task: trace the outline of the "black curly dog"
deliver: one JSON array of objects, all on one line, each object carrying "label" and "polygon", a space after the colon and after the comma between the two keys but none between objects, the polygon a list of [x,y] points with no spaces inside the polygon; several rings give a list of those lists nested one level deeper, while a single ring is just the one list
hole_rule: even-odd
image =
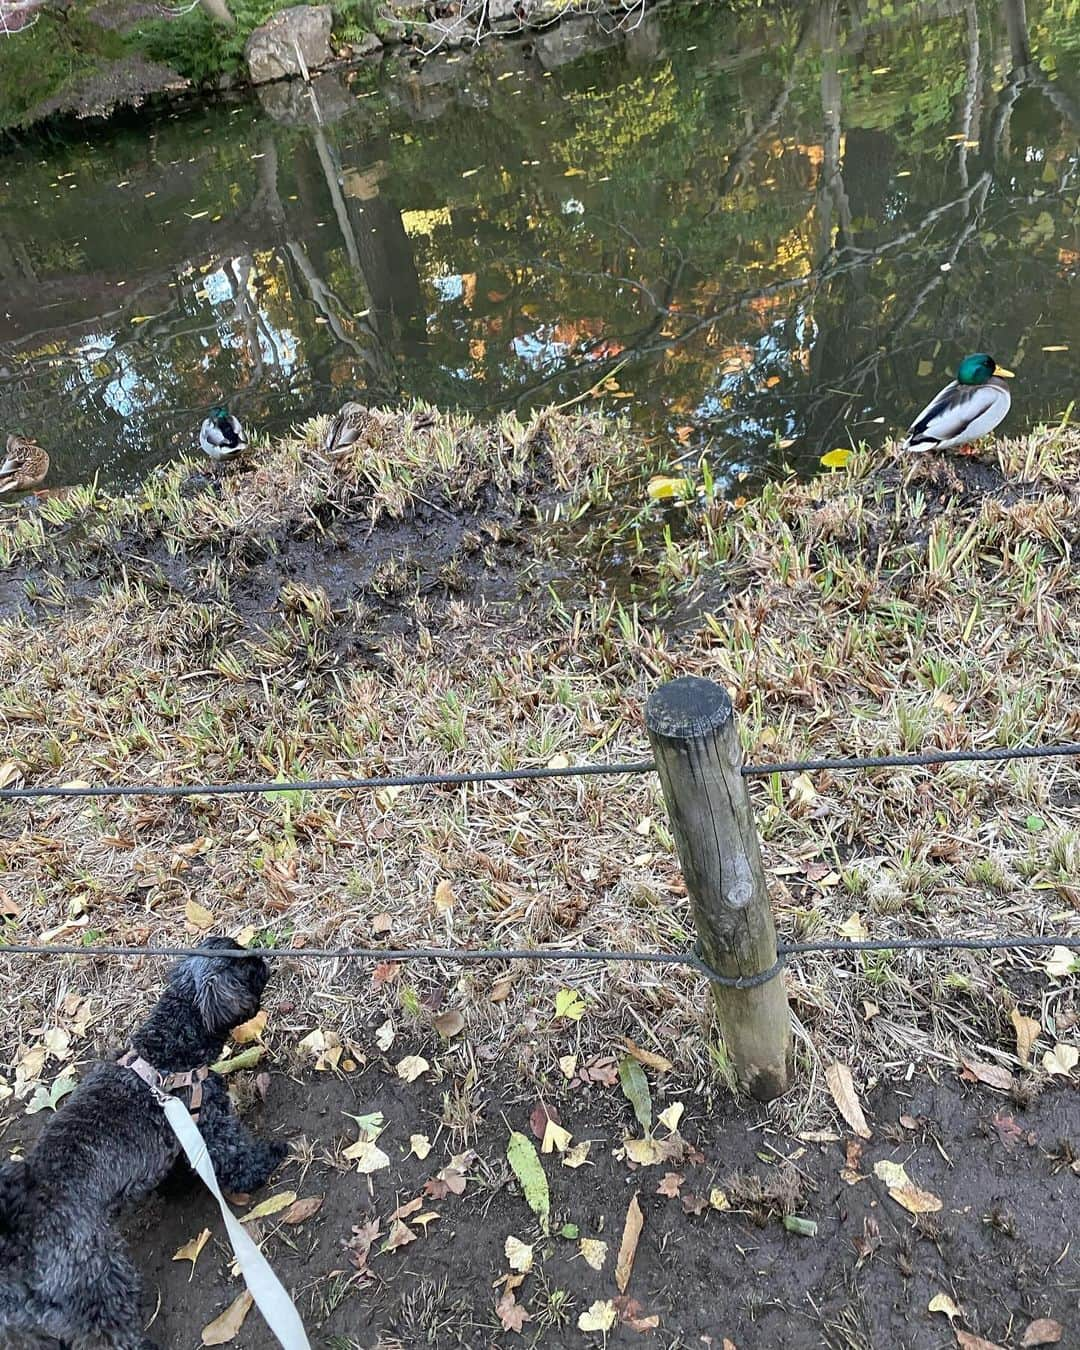
[{"label": "black curly dog", "polygon": [[[80,1350],[155,1350],[144,1332],[139,1305],[140,1279],[112,1223],[122,1208],[146,1196],[163,1181],[177,1160],[181,1148],[149,1087],[132,1070],[107,1062],[96,1065],[44,1129],[25,1162],[0,1164],[0,1346],[33,1344],[43,1336]],[[227,938],[210,938],[201,944],[208,954],[182,960],[169,970],[165,991],[147,1020],[131,1040],[134,1051],[163,1074],[199,1068],[218,1060],[230,1029],[255,1015],[270,971],[262,958],[213,956],[215,950],[235,948]],[[205,1082],[197,1121],[223,1189],[250,1193],[264,1184],[286,1154],[287,1145],[254,1139],[234,1114],[221,1077],[211,1073]]]}]

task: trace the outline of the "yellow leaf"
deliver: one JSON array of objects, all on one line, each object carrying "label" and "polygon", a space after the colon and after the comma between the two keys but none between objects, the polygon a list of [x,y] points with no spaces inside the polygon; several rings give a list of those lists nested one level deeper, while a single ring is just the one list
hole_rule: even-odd
[{"label": "yellow leaf", "polygon": [[172,1257],[173,1261],[187,1260],[191,1262],[191,1271],[189,1275],[189,1280],[193,1277],[194,1269],[198,1258],[210,1237],[210,1228],[204,1228],[201,1233],[179,1248]]},{"label": "yellow leaf", "polygon": [[591,1145],[591,1140],[584,1140],[569,1149],[561,1156],[563,1165],[575,1170],[583,1165],[587,1160]]},{"label": "yellow leaf", "polygon": [[919,363],[917,369],[917,374],[918,378],[926,378],[932,373],[934,368],[932,361],[923,359]]},{"label": "yellow leaf", "polygon": [[430,1068],[430,1064],[423,1056],[415,1055],[405,1056],[397,1065],[396,1070],[397,1076],[410,1084],[420,1077]]},{"label": "yellow leaf", "polygon": [[564,1153],[568,1147],[572,1137],[572,1133],[548,1118],[541,1146],[541,1152],[547,1154],[553,1151]]},{"label": "yellow leaf", "polygon": [[915,1214],[939,1212],[942,1208],[942,1200],[930,1193],[922,1190],[912,1182],[903,1166],[884,1159],[874,1165],[874,1174],[885,1183],[890,1197],[910,1212]]},{"label": "yellow leaf", "polygon": [[818,798],[818,794],[808,773],[803,772],[793,778],[787,795],[793,806],[798,807],[807,807],[813,804]]},{"label": "yellow leaf", "polygon": [[560,1057],[558,1063],[560,1070],[566,1079],[570,1080],[575,1076],[577,1068],[577,1056],[572,1054]]},{"label": "yellow leaf", "polygon": [[673,1133],[677,1130],[685,1109],[684,1104],[680,1101],[674,1101],[658,1115],[658,1123],[663,1125]]},{"label": "yellow leaf", "polygon": [[692,485],[688,479],[667,477],[662,475],[657,475],[650,479],[647,486],[647,496],[654,501],[659,501],[685,497],[692,492]]},{"label": "yellow leaf", "polygon": [[189,899],[185,906],[185,918],[192,927],[200,931],[206,931],[214,925],[215,917],[213,913],[195,900]]},{"label": "yellow leaf", "polygon": [[443,879],[437,884],[434,895],[434,907],[438,913],[447,913],[454,907],[456,897],[449,880]]},{"label": "yellow leaf", "polygon": [[1047,975],[1057,979],[1063,979],[1070,975],[1080,960],[1080,956],[1061,944],[1054,947],[1043,967]]},{"label": "yellow leaf", "polygon": [[730,1201],[725,1191],[717,1186],[711,1189],[709,1196],[709,1201],[711,1208],[720,1212],[726,1211],[730,1209]]},{"label": "yellow leaf", "polygon": [[605,1335],[614,1326],[617,1316],[615,1306],[611,1300],[597,1300],[584,1312],[579,1315],[577,1326],[583,1332],[597,1332]]},{"label": "yellow leaf", "polygon": [[577,167],[570,167],[565,172],[563,176],[567,177],[586,176],[586,171]]},{"label": "yellow leaf", "polygon": [[870,934],[859,912],[854,912],[839,928],[839,933],[844,937],[852,941],[866,941]]},{"label": "yellow leaf", "polygon": [[845,468],[851,458],[852,452],[849,448],[840,447],[832,450],[821,456],[820,461],[821,465],[828,468]]},{"label": "yellow leaf", "polygon": [[1030,1065],[1031,1059],[1031,1052],[1041,1033],[1041,1026],[1037,1020],[1022,1015],[1019,1010],[1014,1008],[1011,1013],[1011,1018],[1015,1031],[1017,1047],[1017,1055],[1021,1064],[1026,1067]]},{"label": "yellow leaf", "polygon": [[862,1139],[871,1139],[871,1133],[856,1093],[850,1068],[842,1063],[838,1062],[829,1066],[825,1071],[826,1081],[832,1096],[843,1118],[855,1133]]},{"label": "yellow leaf", "polygon": [[1073,1046],[1059,1043],[1055,1045],[1054,1049],[1045,1053],[1042,1060],[1043,1067],[1048,1074],[1068,1077],[1080,1061],[1080,1050]]},{"label": "yellow leaf", "polygon": [[206,1346],[216,1346],[226,1344],[234,1339],[239,1332],[248,1313],[253,1304],[252,1295],[246,1291],[236,1298],[224,1312],[204,1327],[201,1334],[202,1344]]},{"label": "yellow leaf", "polygon": [[579,1251],[581,1256],[594,1271],[601,1272],[606,1260],[608,1246],[606,1242],[599,1239],[584,1238],[579,1241]]},{"label": "yellow leaf", "polygon": [[428,1136],[421,1134],[412,1134],[410,1137],[410,1150],[412,1154],[422,1161],[431,1153],[432,1146]]},{"label": "yellow leaf", "polygon": [[253,1018],[235,1027],[231,1034],[232,1040],[239,1045],[245,1045],[257,1040],[261,1037],[266,1027],[268,1019],[268,1013],[265,1009],[259,1011]]},{"label": "yellow leaf", "polygon": [[258,1204],[241,1218],[241,1222],[246,1223],[280,1212],[295,1203],[297,1196],[295,1191],[283,1191],[266,1199]]},{"label": "yellow leaf", "polygon": [[950,1322],[955,1318],[963,1318],[963,1312],[948,1295],[943,1293],[938,1293],[929,1301],[928,1310],[932,1313],[942,1313],[948,1317]]},{"label": "yellow leaf", "polygon": [[667,1155],[661,1142],[649,1136],[642,1139],[627,1139],[624,1143],[626,1155],[635,1163],[640,1166],[654,1165],[665,1159]]},{"label": "yellow leaf", "polygon": [[526,1275],[532,1269],[533,1259],[533,1245],[524,1243],[515,1236],[511,1235],[506,1238],[504,1251],[507,1261],[511,1269]]},{"label": "yellow leaf", "polygon": [[377,1171],[387,1168],[390,1164],[390,1160],[387,1154],[378,1147],[372,1139],[362,1139],[343,1151],[343,1156],[350,1161],[356,1161],[358,1174],[370,1175]]}]

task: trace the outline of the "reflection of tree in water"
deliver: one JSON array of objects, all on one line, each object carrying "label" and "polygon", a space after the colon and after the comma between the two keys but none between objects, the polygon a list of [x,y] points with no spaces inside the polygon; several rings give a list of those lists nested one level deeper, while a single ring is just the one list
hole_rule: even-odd
[{"label": "reflection of tree in water", "polygon": [[[1076,169],[1076,100],[1040,66],[1053,23],[1032,32],[1021,2],[1005,0],[991,14],[967,0],[909,10],[922,26],[822,0],[797,15],[713,16],[697,30],[655,15],[629,57],[616,52],[562,68],[553,80],[508,48],[492,48],[469,78],[431,65],[366,101],[339,81],[279,88],[253,125],[249,109],[209,111],[188,128],[162,123],[153,145],[68,153],[73,170],[93,165],[102,184],[80,186],[101,222],[90,230],[63,201],[65,162],[21,164],[20,192],[43,200],[31,230],[0,201],[0,422],[31,430],[60,403],[73,441],[104,443],[129,472],[190,442],[198,417],[224,394],[251,424],[280,427],[353,395],[391,400],[412,394],[475,406],[569,398],[629,358],[619,378],[633,413],[658,428],[691,425],[737,468],[758,473],[802,452],[810,462],[879,409],[901,421],[925,388],[924,362],[938,375],[960,347],[986,346],[1010,360],[1040,317],[1068,332],[1068,289],[1054,243],[1074,208],[1065,196]],[[116,180],[132,179],[123,218],[110,220]]]}]

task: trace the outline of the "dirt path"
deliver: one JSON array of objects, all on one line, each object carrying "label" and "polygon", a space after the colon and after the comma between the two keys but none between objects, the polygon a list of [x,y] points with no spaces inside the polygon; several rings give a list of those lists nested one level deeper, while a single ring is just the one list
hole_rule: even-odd
[{"label": "dirt path", "polygon": [[[586,1164],[574,1170],[553,1153],[543,1159],[551,1191],[551,1237],[544,1238],[505,1160],[510,1126],[529,1135],[536,1101],[496,1087],[470,1096],[451,1081],[404,1083],[383,1065],[345,1075],[273,1076],[252,1116],[260,1131],[300,1138],[298,1155],[270,1190],[323,1199],[316,1215],[301,1224],[258,1221],[272,1264],[294,1290],[315,1347],[601,1345],[604,1336],[578,1330],[578,1321],[596,1302],[622,1313],[606,1338],[613,1345],[777,1347],[863,1350],[961,1345],[981,1350],[984,1342],[959,1338],[964,1328],[1004,1347],[1020,1346],[1032,1320],[1051,1317],[1064,1326],[1059,1345],[1080,1345],[1080,1269],[1074,1241],[1076,1092],[1069,1088],[1050,1089],[1022,1107],[985,1087],[962,1084],[952,1070],[877,1088],[868,1099],[874,1137],[860,1148],[838,1133],[790,1138],[771,1129],[766,1116],[725,1101],[710,1115],[690,1096],[667,1161],[637,1169],[620,1153],[627,1133],[640,1134],[618,1086],[561,1087],[550,1101],[575,1143],[592,1140]],[[160,1344],[178,1349],[200,1345],[200,1331],[240,1293],[210,1200],[179,1178],[130,1220],[127,1233],[145,1277],[147,1313]],[[366,1178],[340,1155],[358,1137],[353,1118],[380,1112],[386,1123],[378,1141],[390,1164]],[[889,1196],[872,1169],[883,1160],[904,1164],[913,1184],[941,1201],[941,1211],[914,1216]],[[531,1268],[502,1310],[506,1321],[525,1309],[520,1333],[502,1327],[498,1314],[510,1235],[533,1247]],[[619,1303],[614,1273],[629,1204],[636,1194],[644,1220],[625,1301]],[[231,1343],[254,1350],[274,1344],[254,1311]],[[194,1271],[172,1254],[206,1228],[212,1232]],[[581,1239],[607,1244],[602,1270],[594,1271],[582,1256]],[[948,1314],[927,1309],[942,1294],[963,1311],[951,1330]],[[434,1147],[423,1161],[408,1151],[412,1134],[426,1135]],[[785,1229],[785,1213],[817,1227],[809,1237]],[[464,1187],[445,1167],[466,1149]],[[469,1137],[439,1125],[443,1116],[469,1126]],[[393,1225],[400,1206],[406,1229]]]}]

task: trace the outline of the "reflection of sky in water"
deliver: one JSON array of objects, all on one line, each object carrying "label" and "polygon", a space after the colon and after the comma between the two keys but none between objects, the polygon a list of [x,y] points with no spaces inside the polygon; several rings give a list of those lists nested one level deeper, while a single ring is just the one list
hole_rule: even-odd
[{"label": "reflection of sky in water", "polygon": [[458,274],[431,277],[431,283],[440,299],[445,303],[462,299],[464,292],[464,277]]},{"label": "reflection of sky in water", "polygon": [[522,335],[512,340],[511,347],[515,354],[532,369],[538,371],[558,367],[565,359],[570,349],[569,344],[553,339],[553,329],[546,325],[531,333]]}]

